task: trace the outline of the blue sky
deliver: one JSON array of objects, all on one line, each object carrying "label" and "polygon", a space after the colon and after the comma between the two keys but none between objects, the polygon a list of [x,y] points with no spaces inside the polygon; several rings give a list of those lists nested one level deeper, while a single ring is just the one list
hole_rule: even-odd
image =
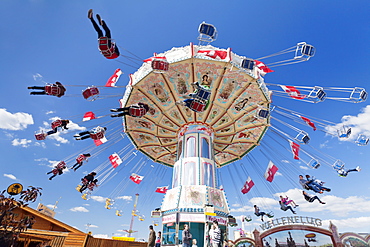
[{"label": "blue sky", "polygon": [[[129,74],[135,72],[140,65],[123,58],[119,59],[122,63],[105,59],[97,50],[97,36],[87,16],[87,11],[91,8],[105,19],[112,32],[112,36],[120,46],[122,53],[129,55],[128,51],[143,59],[152,56],[153,52],[162,52],[177,46],[185,46],[192,42],[196,43],[198,25],[204,20],[217,26],[219,37],[212,45],[222,48],[231,47],[236,54],[257,58],[277,52],[303,41],[316,46],[317,54],[309,62],[274,68],[275,72],[265,75],[265,82],[287,85],[347,87],[367,87],[367,81],[370,77],[369,66],[370,20],[368,16],[370,5],[369,1],[232,1],[139,1],[2,1],[0,27],[3,37],[0,41],[1,56],[0,139],[2,161],[0,167],[0,188],[4,188],[15,182],[44,188],[40,202],[46,205],[53,205],[57,200],[56,218],[85,232],[88,226],[95,236],[120,236],[130,223],[130,214],[136,192],[140,194],[138,209],[146,217],[145,221],[135,220],[134,229],[140,231],[133,236],[147,239],[148,225],[154,222],[149,216],[151,210],[160,206],[163,194],[153,193],[156,186],[171,185],[172,170],[149,161],[141,154],[129,156],[126,162],[86,202],[75,189],[83,175],[96,169],[104,171],[108,156],[114,152],[127,153],[131,148],[128,138],[120,136],[121,120],[107,117],[88,122],[80,122],[85,111],[93,111],[100,115],[109,114],[109,109],[117,107],[119,96],[88,102],[82,98],[81,91],[88,86],[104,84],[118,67],[124,72],[117,85],[123,88],[102,89],[102,95],[123,95]],[[334,157],[346,163],[347,168],[361,166],[362,171],[344,178],[338,177],[328,164],[316,170],[305,170],[305,165],[291,159],[291,154],[282,147],[275,158],[262,155],[267,152],[264,143],[279,146],[273,142],[277,138],[270,130],[262,142],[261,147],[252,151],[251,159],[257,161],[252,165],[247,158],[219,170],[233,216],[251,215],[254,202],[267,210],[272,210],[278,216],[289,214],[279,210],[276,195],[287,194],[300,204],[297,214],[321,218],[326,225],[331,221],[339,227],[339,231],[370,232],[369,163],[369,146],[360,147],[353,143],[353,138],[346,141],[339,140],[320,131],[313,132],[308,126],[296,125],[310,134],[311,141],[307,151],[324,157],[329,160]],[[356,132],[370,135],[370,107],[367,102],[357,104],[326,100],[322,103],[312,104],[273,96],[273,104],[338,124],[344,116]],[[320,196],[328,204],[314,207],[303,200],[297,180],[299,173],[309,173],[325,181],[333,191]],[[93,156],[87,164],[75,172],[69,171],[50,182],[46,174],[56,161],[67,160],[71,167],[74,156],[91,149]],[[72,136],[80,130],[100,124],[108,126],[108,142],[94,150],[91,140],[75,141]],[[59,81],[68,86],[66,96],[59,98],[48,96],[30,96],[26,87]],[[57,117],[74,121],[69,130],[40,142],[35,140],[34,133],[46,128]],[[261,178],[270,158],[275,160],[281,172],[270,186]],[[257,185],[248,195],[241,195],[239,191],[246,177],[239,175],[242,163]],[[115,216],[114,210],[105,210],[103,200],[111,196],[120,197],[113,206],[124,212],[122,217]],[[126,181],[131,171],[146,176],[140,186]],[[253,230],[261,222],[255,217],[246,230]],[[287,142],[281,141],[282,145],[288,148]]]}]

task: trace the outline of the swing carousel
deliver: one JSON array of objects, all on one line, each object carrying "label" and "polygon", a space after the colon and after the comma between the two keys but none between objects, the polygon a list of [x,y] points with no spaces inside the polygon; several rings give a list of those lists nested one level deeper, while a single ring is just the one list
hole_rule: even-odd
[{"label": "swing carousel", "polygon": [[[229,220],[229,210],[225,194],[216,181],[216,169],[242,158],[258,145],[269,126],[269,111],[271,100],[260,71],[248,58],[235,54],[229,49],[222,49],[209,45],[191,45],[175,48],[157,55],[146,62],[131,76],[129,85],[121,102],[123,108],[140,102],[147,104],[150,110],[143,118],[124,117],[124,130],[136,148],[154,161],[173,168],[172,188],[167,191],[160,209],[163,227],[163,244],[172,245],[182,244],[180,232],[185,224],[189,224],[193,237],[198,240],[198,245],[206,247],[208,227],[214,220],[218,221],[220,228],[226,231]],[[195,91],[194,81],[210,90],[197,90],[193,104],[188,107],[175,103],[186,99],[187,95]]]}]

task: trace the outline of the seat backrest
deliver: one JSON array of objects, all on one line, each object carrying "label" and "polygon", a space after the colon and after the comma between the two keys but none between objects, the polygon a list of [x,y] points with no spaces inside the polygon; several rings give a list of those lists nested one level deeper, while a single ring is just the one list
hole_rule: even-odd
[{"label": "seat backrest", "polygon": [[213,38],[215,33],[215,29],[213,25],[208,24],[204,23],[202,23],[199,29],[199,33],[209,36]]},{"label": "seat backrest", "polygon": [[252,59],[243,59],[240,66],[245,69],[253,70],[255,65],[255,61]]},{"label": "seat backrest", "polygon": [[195,99],[195,100],[192,101],[190,105],[190,109],[196,112],[203,112],[206,106],[206,104],[205,103]]}]

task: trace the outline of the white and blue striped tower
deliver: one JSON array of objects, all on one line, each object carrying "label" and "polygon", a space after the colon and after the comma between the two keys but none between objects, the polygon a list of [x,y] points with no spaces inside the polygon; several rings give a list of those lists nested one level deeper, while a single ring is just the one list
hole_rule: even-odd
[{"label": "white and blue striped tower", "polygon": [[197,239],[198,246],[206,246],[209,226],[215,220],[217,220],[221,229],[225,232],[228,221],[229,210],[224,192],[219,187],[218,189],[213,145],[214,137],[214,132],[212,128],[203,123],[191,123],[183,126],[178,133],[177,158],[173,170],[172,188],[167,191],[161,207],[163,228],[163,243],[176,245],[181,244],[182,240],[181,232],[184,224],[189,224],[193,238]]}]

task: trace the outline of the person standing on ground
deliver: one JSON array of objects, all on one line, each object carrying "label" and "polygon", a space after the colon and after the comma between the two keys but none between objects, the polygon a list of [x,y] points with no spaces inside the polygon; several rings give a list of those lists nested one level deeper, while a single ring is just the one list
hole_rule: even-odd
[{"label": "person standing on ground", "polygon": [[148,245],[146,246],[150,247],[154,247],[155,246],[156,234],[154,230],[152,225],[150,225],[149,228],[150,231],[148,241]]}]

